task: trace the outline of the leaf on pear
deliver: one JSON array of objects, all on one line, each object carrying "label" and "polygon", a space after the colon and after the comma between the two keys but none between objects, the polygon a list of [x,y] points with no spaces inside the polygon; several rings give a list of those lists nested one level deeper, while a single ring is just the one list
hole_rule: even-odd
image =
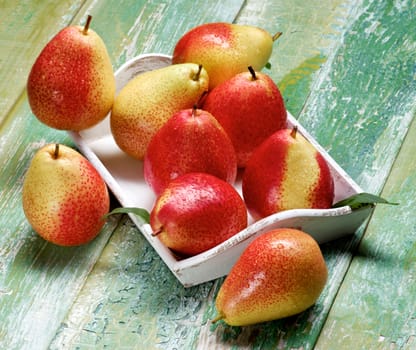
[{"label": "leaf on pear", "polygon": [[110,212],[105,215],[104,218],[106,218],[110,216],[110,215],[119,214],[129,214],[131,213],[141,218],[147,223],[149,223],[150,218],[150,214],[149,213],[146,209],[133,207],[119,207],[121,208],[116,208]]},{"label": "leaf on pear", "polygon": [[398,203],[389,202],[389,201],[379,196],[369,193],[362,192],[364,193],[359,193],[351,196],[336,203],[331,207],[336,208],[344,206],[350,206],[352,210],[357,209],[365,206],[377,204],[377,203],[381,204],[398,205]]}]

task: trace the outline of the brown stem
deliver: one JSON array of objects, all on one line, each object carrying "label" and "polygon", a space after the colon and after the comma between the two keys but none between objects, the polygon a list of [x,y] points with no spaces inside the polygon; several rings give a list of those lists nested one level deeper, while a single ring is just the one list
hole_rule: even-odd
[{"label": "brown stem", "polygon": [[153,231],[151,235],[154,237],[162,233],[163,231],[163,227],[160,227],[160,228],[154,231]]},{"label": "brown stem", "polygon": [[252,78],[252,80],[256,80],[257,78],[256,73],[252,66],[248,66],[248,70],[250,71]]},{"label": "brown stem", "polygon": [[213,319],[212,318],[211,323],[215,323],[224,318],[224,315],[220,314],[218,315]]},{"label": "brown stem", "polygon": [[59,144],[57,143],[56,142],[55,147],[54,153],[53,155],[54,159],[57,159],[59,155]]},{"label": "brown stem", "polygon": [[197,112],[196,114],[198,108],[197,104],[194,104],[192,108],[192,117],[195,118],[197,114]]},{"label": "brown stem", "polygon": [[282,32],[278,32],[276,33],[272,36],[272,38],[273,42],[277,40],[283,33]]},{"label": "brown stem", "polygon": [[290,134],[292,136],[290,137],[296,138],[297,133],[298,129],[299,128],[295,125],[292,130]]},{"label": "brown stem", "polygon": [[89,28],[92,18],[92,16],[90,15],[88,15],[87,20],[83,29],[83,35],[87,35]]},{"label": "brown stem", "polygon": [[198,69],[198,71],[195,75],[193,79],[194,81],[198,81],[199,80],[202,69],[202,64],[199,64]]},{"label": "brown stem", "polygon": [[208,90],[205,90],[201,95],[198,100],[196,104],[196,105],[198,108],[202,108],[202,107],[204,103],[204,101],[208,93]]}]

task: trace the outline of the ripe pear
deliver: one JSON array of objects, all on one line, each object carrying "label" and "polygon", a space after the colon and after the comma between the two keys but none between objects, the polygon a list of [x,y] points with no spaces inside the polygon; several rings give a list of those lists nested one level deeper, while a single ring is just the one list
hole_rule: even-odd
[{"label": "ripe pear", "polygon": [[35,231],[46,240],[61,246],[74,246],[87,243],[97,236],[105,222],[102,217],[109,212],[109,194],[105,183],[97,171],[88,160],[75,150],[67,146],[56,144],[49,144],[39,149],[33,157],[24,179],[23,187],[22,202],[25,216]]},{"label": "ripe pear", "polygon": [[136,76],[125,85],[115,99],[110,119],[111,129],[114,139],[121,150],[137,159],[143,160],[148,144],[153,136],[174,113],[183,109],[191,108],[200,98],[208,88],[209,80],[206,70],[202,66],[192,63],[172,65],[146,72]]},{"label": "ripe pear", "polygon": [[244,326],[282,318],[297,314],[305,310],[314,304],[320,295],[326,283],[328,274],[326,264],[318,244],[310,235],[299,230],[287,228],[271,230],[254,239],[245,249],[222,284],[216,298],[216,307],[219,314],[215,321],[222,319],[228,324],[234,326]]},{"label": "ripe pear", "polygon": [[315,147],[297,131],[296,127],[292,129],[283,129],[276,132],[255,149],[246,166],[242,180],[242,192],[247,207],[253,218],[258,219],[280,211],[291,209],[312,208],[326,209],[331,207],[334,199],[334,182],[328,165],[325,159]]},{"label": "ripe pear", "polygon": [[150,215],[150,224],[155,235],[169,248],[183,256],[193,256],[216,246],[247,227],[247,211],[240,195],[232,185],[217,177],[206,173],[187,173],[171,181],[158,197]]},{"label": "ripe pear", "polygon": [[259,71],[267,64],[273,49],[273,43],[282,33],[278,33],[273,36],[266,31],[255,26],[218,22],[216,23],[206,23],[193,28],[182,36],[177,42],[174,48],[172,59],[172,63],[176,64],[179,63],[191,62],[202,64],[207,71],[210,79],[210,90],[222,82],[229,79],[238,73],[246,71],[248,66],[252,66],[255,70]]},{"label": "ripe pear", "polygon": [[286,128],[287,122],[287,113],[282,96],[278,87],[268,75],[256,71],[250,66],[246,71],[238,74],[217,86],[207,94],[203,104],[203,109],[214,115],[226,131],[233,143],[237,156],[237,161],[238,167],[243,168],[254,149],[258,146],[268,137],[279,129]]},{"label": "ripe pear", "polygon": [[91,127],[103,119],[111,109],[115,95],[115,79],[111,62],[105,44],[98,34],[88,27],[91,19],[89,15],[86,26],[70,26],[62,30],[54,37],[48,43],[41,52],[33,65],[28,78],[27,85],[28,100],[33,113],[40,121],[49,126],[57,129],[79,131]]},{"label": "ripe pear", "polygon": [[182,110],[176,113],[158,130],[149,143],[144,160],[144,178],[157,195],[173,180],[183,174],[191,172],[203,172],[211,174],[233,184],[237,174],[237,163],[235,151],[230,139],[218,121],[209,113],[195,106],[191,109]]}]

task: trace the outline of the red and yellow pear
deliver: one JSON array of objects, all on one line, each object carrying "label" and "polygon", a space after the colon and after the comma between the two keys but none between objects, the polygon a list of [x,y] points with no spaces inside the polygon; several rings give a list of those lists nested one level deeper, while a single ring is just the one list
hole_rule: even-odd
[{"label": "red and yellow pear", "polygon": [[284,101],[277,86],[269,76],[263,73],[257,72],[250,66],[243,72],[238,74],[219,85],[209,92],[206,97],[203,104],[203,109],[214,115],[223,127],[229,136],[234,146],[237,156],[238,167],[242,168],[245,166],[254,149],[264,141],[269,136],[279,129],[286,128],[287,122],[287,112],[285,108]]},{"label": "red and yellow pear", "polygon": [[87,243],[97,236],[105,222],[103,216],[109,212],[109,194],[105,183],[100,175],[88,160],[75,150],[64,145],[54,144],[49,144],[36,151],[25,176],[23,185],[22,202],[25,216],[35,231],[46,240],[58,245],[67,246],[74,246]]},{"label": "red and yellow pear", "polygon": [[232,184],[236,180],[237,170],[237,164],[235,152],[230,139],[218,121],[209,113],[194,106],[194,108],[178,111],[160,128],[152,138],[147,148],[144,160],[144,178],[157,195],[173,180],[183,174],[191,172],[205,172],[218,177]]},{"label": "red and yellow pear", "polygon": [[255,149],[246,166],[242,180],[242,192],[247,207],[253,218],[258,219],[284,210],[305,208],[326,209],[332,207],[334,196],[334,182],[327,162],[321,154],[296,128],[290,129],[283,129],[276,132]]},{"label": "red and yellow pear", "polygon": [[318,244],[309,234],[296,229],[282,228],[267,232],[254,239],[245,249],[225,279],[217,295],[215,304],[219,315],[214,321],[223,320],[228,324],[234,326],[245,326],[292,316],[302,312],[315,304],[325,286],[328,274],[326,264]]},{"label": "red and yellow pear", "polygon": [[202,66],[193,63],[175,64],[142,73],[130,80],[121,90],[115,99],[110,118],[111,131],[115,141],[122,151],[139,160],[143,160],[148,144],[154,135],[175,112],[192,107],[208,88],[209,79],[206,71]]},{"label": "red and yellow pear", "polygon": [[213,23],[206,23],[195,27],[190,30],[181,37],[176,44],[173,53],[172,62],[175,64],[180,63],[191,62],[202,64],[207,71],[210,78],[209,90],[239,73],[245,71],[250,64],[255,70],[259,71],[267,64],[273,49],[273,43],[281,34],[280,32],[273,36],[266,31],[258,27],[250,25],[234,24],[222,22],[217,22]]},{"label": "red and yellow pear", "polygon": [[164,244],[174,252],[184,256],[196,255],[216,246],[247,227],[247,211],[241,197],[232,185],[217,177],[206,173],[187,173],[171,181],[158,197],[150,215],[150,224],[154,233],[160,240]]},{"label": "red and yellow pear", "polygon": [[70,26],[65,28],[52,38],[40,53],[32,67],[27,82],[27,90],[29,103],[32,111],[39,120],[50,127],[63,130],[79,131],[90,127],[98,123],[110,112],[115,96],[115,79],[111,62],[105,44],[98,34],[89,28],[91,17],[90,15],[85,26]]}]

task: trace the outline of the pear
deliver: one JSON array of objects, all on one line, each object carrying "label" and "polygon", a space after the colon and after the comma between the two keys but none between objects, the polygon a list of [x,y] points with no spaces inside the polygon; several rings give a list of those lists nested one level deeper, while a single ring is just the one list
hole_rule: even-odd
[{"label": "pear", "polygon": [[191,62],[202,64],[207,71],[210,79],[210,90],[222,82],[229,79],[235,75],[246,70],[250,64],[255,70],[259,71],[267,64],[273,49],[273,43],[281,34],[280,32],[272,36],[267,31],[255,26],[217,22],[215,23],[206,23],[193,28],[183,35],[177,42],[173,50],[172,63],[176,64],[179,63]]},{"label": "pear", "polygon": [[97,171],[88,160],[75,150],[69,147],[58,144],[49,144],[36,151],[25,176],[23,185],[22,202],[25,216],[35,231],[46,240],[55,244],[63,246],[74,246],[87,243],[97,236],[105,222],[103,216],[109,212],[109,194],[105,183]]},{"label": "pear", "polygon": [[192,63],[184,63],[186,64],[171,65],[142,73],[136,76],[125,85],[115,99],[110,118],[111,131],[115,141],[122,151],[137,159],[143,160],[148,144],[153,136],[175,112],[192,107],[208,88],[209,80],[206,70],[202,66]]},{"label": "pear", "polygon": [[150,214],[150,224],[154,233],[160,240],[164,244],[174,252],[183,256],[190,256],[198,254],[216,246],[247,227],[247,211],[240,195],[232,185],[210,174],[204,173],[186,173],[171,181],[158,197]]},{"label": "pear", "polygon": [[278,87],[271,78],[266,74],[254,71],[253,67],[249,66],[244,72],[238,74],[217,86],[207,94],[203,104],[203,109],[213,114],[223,127],[231,139],[237,155],[237,161],[238,167],[243,168],[254,149],[258,146],[268,137],[279,129],[286,128],[287,122],[287,113],[282,96]]},{"label": "pear", "polygon": [[195,106],[191,109],[182,110],[176,113],[158,130],[149,143],[144,160],[144,178],[157,195],[173,180],[183,174],[191,172],[203,172],[211,174],[233,185],[237,174],[237,163],[235,151],[229,137],[217,120],[209,113]]},{"label": "pear", "polygon": [[107,115],[113,104],[115,93],[115,79],[110,59],[104,43],[98,34],[88,27],[92,17],[90,15],[85,26],[70,26],[62,30],[48,42],[37,58],[32,67],[27,82],[27,91],[29,103],[32,111],[39,120],[50,127],[63,130],[79,131],[95,125]]},{"label": "pear", "polygon": [[260,146],[255,149],[246,166],[242,180],[242,192],[247,207],[253,218],[258,219],[284,210],[306,208],[313,208],[326,209],[331,207],[334,199],[334,182],[328,164],[325,159],[315,147],[297,131],[296,127],[292,129],[283,129],[276,132],[264,141]]},{"label": "pear", "polygon": [[244,326],[282,318],[298,314],[313,305],[320,295],[326,283],[328,274],[326,264],[318,244],[310,235],[297,229],[281,228],[265,233],[257,237],[248,245],[232,268],[221,286],[216,298],[215,304],[218,312],[218,317],[213,322],[223,319],[227,324],[234,326]]}]

